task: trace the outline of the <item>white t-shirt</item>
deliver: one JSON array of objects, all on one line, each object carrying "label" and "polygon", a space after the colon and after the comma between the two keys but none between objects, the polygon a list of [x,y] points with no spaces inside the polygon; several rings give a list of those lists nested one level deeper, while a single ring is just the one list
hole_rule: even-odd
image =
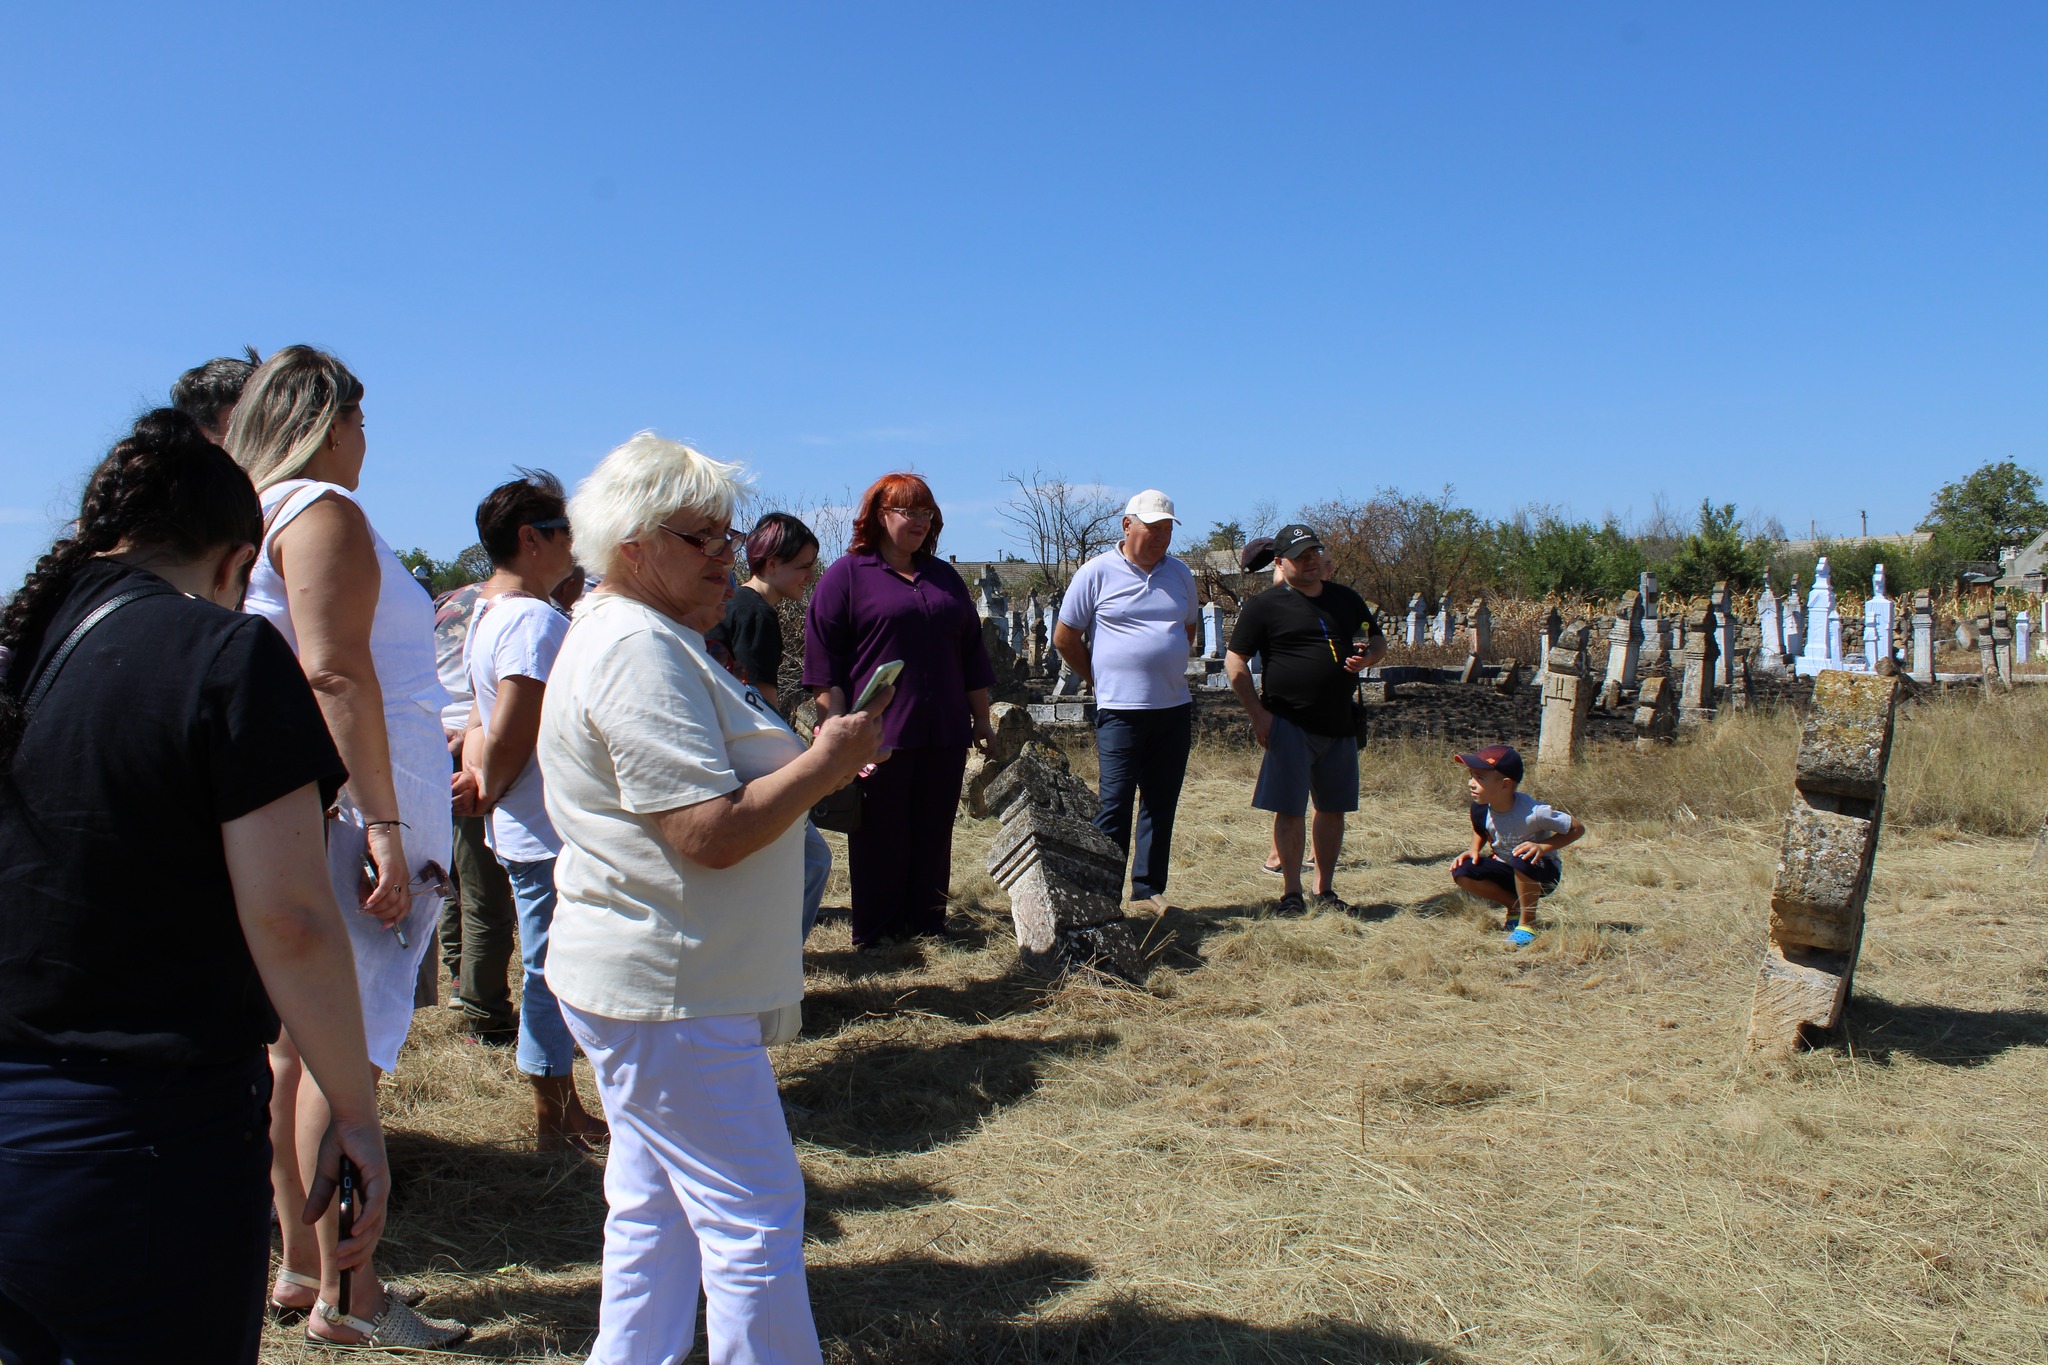
[{"label": "white t-shirt", "polygon": [[1082,565],[1070,583],[1060,605],[1059,622],[1086,634],[1099,709],[1163,709],[1190,704],[1191,697],[1186,671],[1191,649],[1186,627],[1200,618],[1198,595],[1191,569],[1169,554],[1148,573],[1128,559],[1118,545]]},{"label": "white t-shirt", "polygon": [[[477,603],[465,645],[466,668],[480,726],[488,736],[502,678],[523,677],[547,684],[570,624],[565,616],[550,603],[531,596],[498,596]],[[529,863],[556,857],[562,848],[545,808],[544,782],[535,753],[491,812],[488,844],[503,861]]]},{"label": "white t-shirt", "polygon": [[545,976],[558,998],[592,1014],[639,1022],[762,1012],[796,1003],[802,996],[803,821],[797,820],[772,843],[730,868],[716,871],[691,861],[669,846],[651,816],[724,795],[789,763],[804,751],[795,734],[705,653],[702,636],[641,603],[617,594],[597,593],[583,600],[545,692],[539,751],[548,811],[563,842]]}]

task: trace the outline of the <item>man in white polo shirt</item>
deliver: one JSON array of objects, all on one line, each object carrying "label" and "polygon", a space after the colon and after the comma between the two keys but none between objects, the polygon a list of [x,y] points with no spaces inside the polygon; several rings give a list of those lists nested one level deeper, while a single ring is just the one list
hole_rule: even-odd
[{"label": "man in white polo shirt", "polygon": [[1199,605],[1192,570],[1167,554],[1176,518],[1172,501],[1161,491],[1147,490],[1132,497],[1125,510],[1120,543],[1079,568],[1062,601],[1052,641],[1063,659],[1095,692],[1101,807],[1094,823],[1123,849],[1131,849],[1133,805],[1136,809],[1136,849],[1132,872],[1132,900],[1164,902],[1174,817],[1192,740],[1192,699],[1185,672],[1199,624]]}]

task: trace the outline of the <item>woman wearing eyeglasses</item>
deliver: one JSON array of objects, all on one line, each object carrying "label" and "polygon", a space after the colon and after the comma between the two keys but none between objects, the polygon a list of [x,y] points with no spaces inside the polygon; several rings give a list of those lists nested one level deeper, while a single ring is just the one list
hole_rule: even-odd
[{"label": "woman wearing eyeglasses", "polygon": [[701,1282],[712,1360],[811,1365],[821,1360],[802,1263],[803,1184],[765,1047],[795,1036],[802,990],[803,821],[810,808],[879,756],[881,697],[864,712],[822,723],[808,751],[761,699],[710,658],[696,626],[717,620],[740,536],[729,524],[741,481],[738,468],[644,432],[608,454],[569,502],[578,558],[603,581],[581,604],[548,678],[538,748],[548,815],[561,842],[546,977],[575,1039],[591,1060],[610,1126],[600,1325],[589,1359],[595,1365],[679,1359],[690,1350]]},{"label": "woman wearing eyeglasses", "polygon": [[[393,1071],[411,1023],[418,969],[433,940],[452,843],[449,758],[439,713],[450,700],[436,670],[432,602],[372,527],[355,497],[366,453],[361,383],[338,359],[308,346],[291,346],[274,353],[248,380],[229,425],[225,447],[255,483],[264,515],[263,536],[252,568],[246,608],[275,624],[297,656],[350,776],[327,822],[328,869],[351,941],[370,1061],[381,1072]],[[306,1334],[315,1341],[438,1349],[467,1338],[469,1328],[413,1313],[419,1290],[385,1287],[374,1273],[355,1274],[348,1303],[341,1302],[334,1213],[314,1230],[283,1221],[283,1263],[271,1298],[280,1312],[311,1312]],[[296,1044],[288,1032],[273,1047],[273,1184],[279,1209],[303,1202],[312,1152],[306,1138],[327,1124],[328,1100],[302,1069]]]},{"label": "woman wearing eyeglasses", "polygon": [[894,659],[904,661],[895,701],[885,715],[882,742],[892,761],[862,779],[865,799],[860,829],[848,838],[852,941],[862,950],[907,937],[944,940],[953,828],[970,743],[987,753],[994,743],[989,700],[995,673],[984,646],[980,620],[963,580],[936,552],[943,519],[923,478],[896,472],[877,480],[861,498],[847,554],[826,570],[813,593],[807,619],[803,678],[824,717],[841,714],[879,666]]}]

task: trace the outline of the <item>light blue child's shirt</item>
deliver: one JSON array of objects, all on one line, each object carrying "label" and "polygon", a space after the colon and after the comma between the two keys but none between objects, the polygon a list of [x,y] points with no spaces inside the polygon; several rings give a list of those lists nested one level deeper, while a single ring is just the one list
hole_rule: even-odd
[{"label": "light blue child's shirt", "polygon": [[1529,840],[1546,838],[1570,831],[1572,818],[1568,813],[1536,800],[1528,794],[1517,791],[1509,811],[1499,812],[1483,804],[1474,805],[1474,814],[1484,813],[1485,833],[1492,843],[1495,856],[1504,861],[1509,859],[1517,846]]}]

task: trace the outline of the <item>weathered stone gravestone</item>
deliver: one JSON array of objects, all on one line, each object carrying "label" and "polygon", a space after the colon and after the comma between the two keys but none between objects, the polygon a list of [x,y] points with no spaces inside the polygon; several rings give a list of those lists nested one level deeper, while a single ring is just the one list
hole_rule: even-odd
[{"label": "weathered stone gravestone", "polygon": [[1783,668],[1784,652],[1784,637],[1779,602],[1771,587],[1767,569],[1757,601],[1757,614],[1760,638],[1759,651],[1759,665],[1764,671],[1773,672]]},{"label": "weathered stone gravestone", "polygon": [[1025,613],[1021,610],[1013,608],[1009,614],[1009,642],[1013,653],[1028,663],[1029,637]]},{"label": "weathered stone gravestone", "polygon": [[1784,650],[1788,666],[1795,667],[1798,658],[1802,656],[1806,639],[1804,598],[1800,594],[1798,576],[1794,573],[1788,593],[1782,604],[1784,615]]},{"label": "weathered stone gravestone", "polygon": [[1583,642],[1574,647],[1563,643],[1549,652],[1543,672],[1543,707],[1541,716],[1537,762],[1540,771],[1551,773],[1573,766],[1582,750],[1585,720],[1592,702],[1593,686],[1587,674]]},{"label": "weathered stone gravestone", "polygon": [[1437,613],[1431,618],[1429,637],[1432,643],[1439,645],[1447,644],[1450,639],[1452,630],[1450,606],[1447,600],[1440,604]]},{"label": "weathered stone gravestone", "polygon": [[1222,608],[1214,602],[1201,606],[1202,658],[1221,659],[1225,649],[1222,625]]},{"label": "weathered stone gravestone", "polygon": [[1878,845],[1898,684],[1895,677],[1830,670],[1818,675],[1795,772],[1795,799],[1786,822],[1771,893],[1769,938],[1753,1003],[1748,1045],[1751,1051],[1781,1057],[1839,1024],[1859,956],[1870,875]]},{"label": "weathered stone gravestone", "polygon": [[969,750],[962,788],[961,804],[973,818],[986,818],[992,814],[987,805],[987,792],[994,779],[1022,753],[1028,745],[1043,741],[1026,705],[999,702],[992,706],[990,715],[995,737],[992,754],[984,756],[975,750]]},{"label": "weathered stone gravestone", "polygon": [[2014,648],[2014,662],[2022,664],[2030,661],[2031,650],[2032,619],[2030,611],[2022,610],[2013,616]]},{"label": "weathered stone gravestone", "polygon": [[1716,634],[1712,627],[1712,607],[1702,607],[1687,618],[1684,663],[1679,701],[1681,726],[1692,727],[1710,719],[1716,706]]},{"label": "weathered stone gravestone", "polygon": [[1993,666],[1999,685],[2009,691],[2013,681],[2013,636],[2009,608],[2002,603],[1993,608],[1990,624]]},{"label": "weathered stone gravestone", "polygon": [[1912,639],[1910,676],[1918,683],[1931,684],[1935,682],[1935,620],[1932,592],[1922,589],[1914,594],[1912,618]]},{"label": "weathered stone gravestone", "polygon": [[1639,661],[1639,673],[1650,664],[1665,657],[1665,635],[1661,620],[1659,588],[1654,572],[1644,571],[1639,576],[1638,590],[1642,607],[1642,630],[1644,641],[1644,651]]},{"label": "weathered stone gravestone", "polygon": [[1630,590],[1623,595],[1610,629],[1606,676],[1601,692],[1600,703],[1604,708],[1613,709],[1620,706],[1623,694],[1636,688],[1639,660],[1643,641],[1641,596],[1638,590]]},{"label": "weathered stone gravestone", "polygon": [[1717,689],[1725,692],[1732,687],[1735,673],[1737,624],[1732,611],[1732,596],[1726,581],[1718,581],[1714,585],[1709,597],[1709,605],[1713,615],[1716,654],[1715,677]]},{"label": "weathered stone gravestone", "polygon": [[1633,716],[1637,749],[1643,749],[1674,742],[1677,730],[1678,705],[1677,690],[1661,663],[1655,672],[1642,679]]},{"label": "weathered stone gravestone", "polygon": [[986,566],[979,580],[976,601],[977,609],[984,618],[1002,621],[1007,617],[1009,607],[1000,579],[992,564]]},{"label": "weathered stone gravestone", "polygon": [[1410,648],[1418,647],[1425,637],[1425,627],[1426,611],[1421,594],[1417,592],[1411,596],[1405,618],[1403,638],[1405,645]]},{"label": "weathered stone gravestone", "polygon": [[1491,657],[1491,633],[1492,619],[1490,611],[1483,598],[1475,598],[1466,619],[1466,637],[1469,655],[1473,660],[1483,663]]},{"label": "weathered stone gravestone", "polygon": [[1041,600],[1037,592],[1033,591],[1027,595],[1025,614],[1027,619],[1028,643],[1025,655],[1030,673],[1035,677],[1044,675],[1044,658],[1048,642],[1045,632],[1044,614]]},{"label": "weathered stone gravestone", "polygon": [[1536,681],[1539,686],[1549,651],[1558,644],[1563,628],[1562,619],[1555,603],[1548,604],[1538,626],[1541,642],[1541,650],[1536,671]]},{"label": "weathered stone gravestone", "polygon": [[1089,968],[1133,982],[1142,980],[1146,963],[1120,909],[1126,862],[1114,843],[1091,824],[1095,796],[1041,745],[1026,745],[1019,757],[1002,770],[986,790],[986,807],[1003,824],[987,855],[987,871],[1010,897],[1021,965],[1034,972],[1054,976],[1075,968]]}]

